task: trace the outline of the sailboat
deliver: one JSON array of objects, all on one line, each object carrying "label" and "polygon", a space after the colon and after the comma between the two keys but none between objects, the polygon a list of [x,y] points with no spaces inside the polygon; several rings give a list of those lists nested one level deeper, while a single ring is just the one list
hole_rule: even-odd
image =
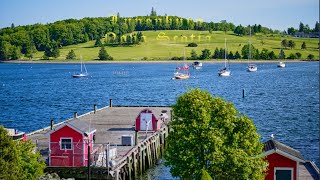
[{"label": "sailboat", "polygon": [[[189,66],[186,64],[182,67],[178,67],[176,68],[176,72],[174,73],[174,77],[171,79],[189,79],[191,75],[189,74],[191,73],[186,72],[189,70]],[[185,58],[185,50],[184,52],[184,60]]]},{"label": "sailboat", "polygon": [[250,32],[249,47],[249,51],[248,62],[247,71],[250,72],[256,72],[257,70],[257,65],[252,63],[250,63],[251,57],[251,41],[250,43],[251,35],[251,29],[250,27]]},{"label": "sailboat", "polygon": [[230,76],[231,73],[230,68],[230,66],[228,69],[227,64],[227,51],[226,42],[226,38],[225,41],[225,61],[224,68],[220,69],[218,73],[219,76]]},{"label": "sailboat", "polygon": [[73,74],[72,77],[74,78],[78,78],[85,77],[89,75],[87,72],[86,66],[85,65],[82,61],[82,56],[81,58],[81,69],[80,73]]},{"label": "sailboat", "polygon": [[[285,66],[285,63],[281,61],[280,61],[277,66],[277,67],[282,68],[286,67]],[[279,58],[282,59],[283,59],[283,50],[281,46],[281,48]]]}]

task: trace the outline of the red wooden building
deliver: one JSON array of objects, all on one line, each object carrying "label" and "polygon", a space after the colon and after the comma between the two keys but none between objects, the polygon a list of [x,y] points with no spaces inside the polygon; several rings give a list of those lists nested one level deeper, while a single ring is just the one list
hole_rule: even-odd
[{"label": "red wooden building", "polygon": [[273,139],[264,143],[264,149],[267,162],[268,161],[269,165],[266,177],[264,178],[267,180],[286,180],[313,179],[319,179],[319,170],[313,162],[306,161],[299,151],[292,148]]},{"label": "red wooden building", "polygon": [[138,131],[156,131],[160,129],[161,127],[162,120],[158,119],[157,118],[152,112],[152,111],[148,109],[143,109],[138,115],[136,119],[135,125],[135,129]]},{"label": "red wooden building", "polygon": [[74,120],[72,121],[66,122],[56,127],[48,132],[49,136],[49,166],[60,166],[58,167],[65,166],[76,167],[87,166],[88,160],[88,144],[90,149],[91,153],[93,149],[93,142],[95,138],[94,135],[96,130],[92,128],[85,122],[78,120]]}]

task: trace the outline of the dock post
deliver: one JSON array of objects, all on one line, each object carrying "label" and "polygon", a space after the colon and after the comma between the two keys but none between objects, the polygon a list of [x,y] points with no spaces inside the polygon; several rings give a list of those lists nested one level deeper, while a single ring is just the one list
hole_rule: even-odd
[{"label": "dock post", "polygon": [[51,125],[51,131],[53,129],[54,121],[52,118],[50,123]]},{"label": "dock post", "polygon": [[242,90],[242,98],[246,97],[245,96],[245,92],[243,88]]},{"label": "dock post", "polygon": [[74,112],[74,118],[78,118],[77,112]]},{"label": "dock post", "polygon": [[112,107],[112,99],[109,99],[109,107]]},{"label": "dock post", "polygon": [[138,142],[138,130],[135,130],[135,146],[137,146]]},{"label": "dock post", "polygon": [[97,107],[96,103],[95,105],[94,103],[94,113],[96,113]]}]

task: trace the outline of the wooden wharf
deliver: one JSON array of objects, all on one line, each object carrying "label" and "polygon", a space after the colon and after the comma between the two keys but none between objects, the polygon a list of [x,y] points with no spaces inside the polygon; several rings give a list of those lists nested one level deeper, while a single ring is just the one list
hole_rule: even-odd
[{"label": "wooden wharf", "polygon": [[[73,118],[67,120],[54,125],[52,120],[51,122],[51,126],[26,134],[31,141],[36,144],[37,150],[39,150],[44,160],[48,161],[48,151],[49,141],[48,132],[53,128],[65,122],[72,121],[84,121],[90,124],[96,131],[95,140],[94,145],[103,145],[103,149],[108,146],[116,147],[117,151],[117,157],[111,160],[105,160],[102,166],[91,165],[87,167],[47,167],[45,172],[52,173],[57,173],[62,178],[91,179],[108,179],[123,180],[128,179],[130,180],[138,177],[149,168],[157,164],[164,152],[166,144],[166,138],[168,135],[168,128],[167,123],[171,118],[171,108],[164,106],[129,106],[112,106],[112,102],[110,99],[110,105],[99,109],[94,105],[93,111],[87,113],[79,116],[75,112]],[[135,121],[139,113],[145,109],[149,109],[158,118],[162,112],[167,112],[168,120],[162,123],[160,130],[156,131],[135,131]],[[125,146],[121,144],[121,135],[128,135],[134,137],[133,145],[129,146]]]}]

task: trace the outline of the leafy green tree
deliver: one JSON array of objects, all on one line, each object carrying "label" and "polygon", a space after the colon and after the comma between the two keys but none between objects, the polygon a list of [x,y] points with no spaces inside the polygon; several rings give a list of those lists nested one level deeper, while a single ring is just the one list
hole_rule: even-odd
[{"label": "leafy green tree", "polygon": [[291,35],[294,35],[295,34],[297,30],[292,27],[290,27],[289,29],[288,27],[287,33]]},{"label": "leafy green tree", "polygon": [[195,60],[198,59],[198,56],[195,50],[192,50],[191,53],[191,57],[190,58],[191,60]]},{"label": "leafy green tree", "polygon": [[11,56],[10,51],[10,50],[12,47],[12,46],[9,42],[5,41],[0,41],[0,59],[3,60],[9,60]]},{"label": "leafy green tree", "polygon": [[76,55],[74,51],[75,50],[70,50],[67,55],[66,58],[68,60],[72,60],[76,59]]},{"label": "leafy green tree", "polygon": [[53,40],[54,41],[52,41],[48,44],[47,45],[45,49],[44,55],[48,57],[52,57],[56,58],[59,57],[60,53],[59,49],[58,44],[57,42]]},{"label": "leafy green tree", "polygon": [[301,49],[307,49],[306,43],[304,41],[301,46]]},{"label": "leafy green tree", "polygon": [[[249,44],[245,44],[247,45],[244,45],[241,51],[242,57],[244,59],[250,58],[249,57]],[[257,52],[254,46],[251,44],[251,58],[256,57],[256,54]]]},{"label": "leafy green tree", "polygon": [[166,165],[171,167],[170,171],[173,176],[177,176],[186,179],[200,179],[203,169],[216,179],[264,179],[267,163],[264,158],[259,156],[263,153],[263,145],[260,141],[260,137],[254,124],[248,117],[237,111],[233,104],[224,101],[220,98],[213,98],[208,92],[197,89],[193,89],[178,97],[176,104],[173,105],[173,115],[172,120],[169,125],[171,130],[168,136],[168,148],[165,155]]},{"label": "leafy green tree", "polygon": [[310,54],[306,57],[310,60],[314,59],[314,55],[312,54]]},{"label": "leafy green tree", "polygon": [[7,135],[8,133],[1,125],[0,128],[0,170],[1,168],[0,175],[0,179],[5,180],[20,179],[24,180],[34,179],[38,179],[43,173],[45,166],[44,161],[39,161],[40,157],[39,153],[34,151],[35,146],[29,141],[23,142],[19,141],[15,141]]},{"label": "leafy green tree", "polygon": [[281,45],[285,48],[288,47],[288,43],[287,39],[285,39],[281,41]]},{"label": "leafy green tree", "polygon": [[98,55],[100,60],[113,60],[113,57],[110,56],[105,49],[103,45],[99,51],[99,55]]},{"label": "leafy green tree", "polygon": [[204,49],[203,51],[202,49],[202,54],[200,55],[200,59],[203,59],[201,60],[205,59],[209,59],[211,54],[210,50],[208,49]]},{"label": "leafy green tree", "polygon": [[289,40],[288,43],[288,47],[290,47],[290,49],[295,48],[296,45],[294,41],[293,40]]},{"label": "leafy green tree", "polygon": [[10,51],[10,59],[12,60],[16,60],[20,58],[21,57],[21,53],[19,52],[21,52],[19,47],[13,46],[11,46]]},{"label": "leafy green tree", "polygon": [[320,24],[317,20],[315,26],[315,28],[313,30],[313,32],[320,32]]},{"label": "leafy green tree", "polygon": [[300,21],[299,28],[299,32],[304,32],[305,27],[303,23],[301,22]]}]

